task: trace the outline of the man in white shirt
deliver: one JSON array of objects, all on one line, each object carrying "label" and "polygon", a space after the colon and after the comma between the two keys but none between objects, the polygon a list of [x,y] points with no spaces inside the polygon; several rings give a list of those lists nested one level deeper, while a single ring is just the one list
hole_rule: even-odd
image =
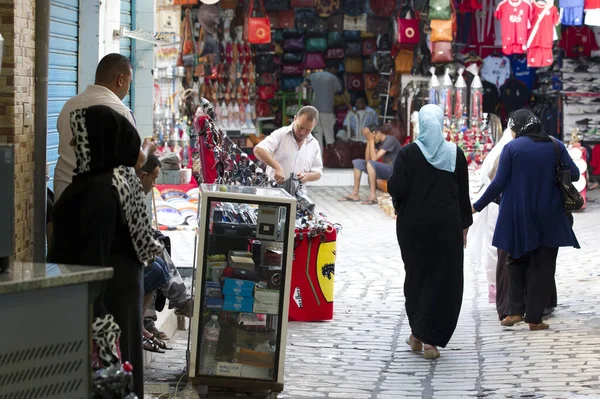
[{"label": "man in white shirt", "polygon": [[[66,102],[57,120],[57,128],[59,135],[59,156],[55,171],[54,182],[55,200],[57,200],[72,180],[76,166],[75,150],[71,143],[73,136],[71,128],[71,113],[76,110],[82,109],[97,105],[108,106],[126,117],[132,125],[137,126],[132,112],[121,100],[127,95],[132,79],[132,66],[129,59],[119,54],[114,53],[104,56],[97,66],[94,85],[88,86],[84,92],[72,98]],[[141,151],[144,155],[136,167],[137,170],[145,164],[147,155],[154,150],[154,144],[149,140],[144,140]]]},{"label": "man in white shirt", "polygon": [[312,132],[318,122],[319,113],[315,107],[305,106],[299,110],[292,124],[276,130],[254,148],[254,155],[267,165],[266,173],[278,183],[281,183],[289,177],[294,172],[302,183],[319,180],[322,175],[323,165],[320,147]]}]

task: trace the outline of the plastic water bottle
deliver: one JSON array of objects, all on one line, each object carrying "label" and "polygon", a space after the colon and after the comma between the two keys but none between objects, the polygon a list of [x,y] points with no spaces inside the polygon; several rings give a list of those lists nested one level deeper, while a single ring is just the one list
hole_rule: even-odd
[{"label": "plastic water bottle", "polygon": [[215,375],[217,347],[220,331],[220,327],[217,316],[213,315],[208,323],[204,326],[201,345],[200,368],[200,373],[204,374]]}]

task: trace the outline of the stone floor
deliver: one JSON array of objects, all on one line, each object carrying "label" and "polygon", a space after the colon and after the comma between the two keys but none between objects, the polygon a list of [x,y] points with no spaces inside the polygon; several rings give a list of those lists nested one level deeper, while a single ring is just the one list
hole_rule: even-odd
[{"label": "stone floor", "polygon": [[[336,292],[334,321],[318,323],[289,323],[285,370],[285,391],[277,397],[299,399],[308,398],[381,399],[420,398],[600,398],[600,250],[596,233],[600,224],[600,201],[589,204],[586,211],[575,215],[575,228],[582,250],[561,249],[557,269],[559,307],[548,321],[551,329],[541,332],[529,332],[525,324],[510,328],[500,327],[493,304],[489,304],[485,272],[482,267],[467,260],[465,264],[465,287],[463,305],[457,329],[450,343],[437,361],[428,361],[410,351],[404,341],[410,332],[404,309],[403,284],[404,272],[395,236],[395,222],[375,205],[367,206],[357,203],[337,202],[338,198],[350,191],[346,188],[315,187],[309,190],[319,209],[333,221],[342,223],[344,228],[339,236],[335,276]],[[147,370],[148,380],[176,382],[184,365],[187,332],[179,332],[172,341],[177,350],[159,357]],[[191,238],[182,238],[181,246]]]}]

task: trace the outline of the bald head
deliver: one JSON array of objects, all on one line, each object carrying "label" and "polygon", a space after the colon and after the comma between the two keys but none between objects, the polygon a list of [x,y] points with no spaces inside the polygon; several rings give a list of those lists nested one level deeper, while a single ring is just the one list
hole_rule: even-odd
[{"label": "bald head", "polygon": [[101,59],[96,69],[95,82],[96,85],[104,86],[115,93],[121,100],[127,95],[132,78],[132,65],[130,60],[126,57],[117,53],[113,53],[107,55]]}]

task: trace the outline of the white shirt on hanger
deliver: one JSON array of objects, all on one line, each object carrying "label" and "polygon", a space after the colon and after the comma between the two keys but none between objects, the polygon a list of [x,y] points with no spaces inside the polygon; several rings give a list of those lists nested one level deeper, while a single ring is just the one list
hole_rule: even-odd
[{"label": "white shirt on hanger", "polygon": [[511,64],[509,58],[502,56],[498,56],[490,55],[483,60],[483,65],[480,74],[483,79],[495,85],[500,88],[511,75]]}]

